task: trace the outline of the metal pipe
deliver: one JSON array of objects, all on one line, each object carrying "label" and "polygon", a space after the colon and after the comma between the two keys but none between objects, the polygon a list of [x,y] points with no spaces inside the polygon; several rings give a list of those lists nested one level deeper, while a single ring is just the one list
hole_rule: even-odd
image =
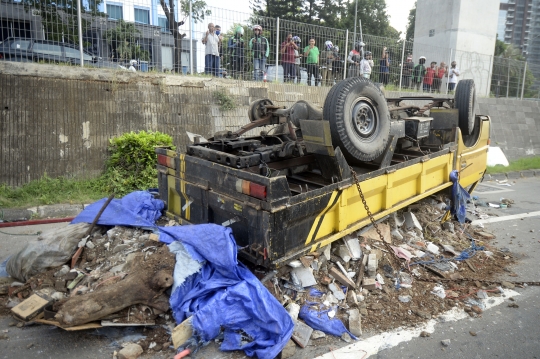
[{"label": "metal pipe", "polygon": [[[190,0],[189,5],[189,10],[190,16],[189,14],[190,20],[190,74],[193,75],[193,24],[192,5],[192,0]],[[183,69],[179,69],[180,71]]]},{"label": "metal pipe", "polygon": [[81,67],[84,67],[83,49],[82,28],[81,4],[81,0],[77,0],[77,8],[78,28],[79,45],[80,55],[80,63]]},{"label": "metal pipe", "polygon": [[354,43],[356,40],[356,31],[357,17],[357,13],[358,9],[357,8],[358,4],[358,0],[356,0],[355,5],[355,13],[354,26],[353,49],[354,47]]},{"label": "metal pipe", "polygon": [[[279,51],[279,34],[280,20],[278,16],[277,20],[276,31],[276,43],[275,68],[275,81],[278,82],[278,77],[279,71],[278,71]],[[284,74],[284,82],[285,80],[285,72]],[[263,71],[265,70],[264,68]]]},{"label": "metal pipe", "polygon": [[401,92],[402,84],[403,70],[404,60],[404,56],[406,40],[404,40],[403,43],[402,52],[401,69],[400,73],[399,88],[399,92]]},{"label": "metal pipe", "polygon": [[44,224],[59,223],[66,222],[70,222],[76,217],[68,217],[66,218],[60,218],[48,219],[34,220],[20,221],[10,222],[6,222],[0,223],[0,228],[15,227],[20,226],[39,225]]},{"label": "metal pipe", "polygon": [[528,62],[525,62],[523,78],[521,93],[521,100],[523,100],[524,92],[525,81],[526,77],[527,63]]},{"label": "metal pipe", "polygon": [[348,56],[347,49],[348,51],[348,37],[349,33],[347,28],[346,32],[345,49],[343,62],[344,68],[343,79],[346,79],[347,71],[347,60],[346,60]]}]

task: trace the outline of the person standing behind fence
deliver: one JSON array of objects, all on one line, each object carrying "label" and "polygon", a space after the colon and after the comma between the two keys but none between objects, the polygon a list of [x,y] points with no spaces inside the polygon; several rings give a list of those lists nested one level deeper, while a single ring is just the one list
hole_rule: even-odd
[{"label": "person standing behind fence", "polygon": [[285,41],[281,45],[282,62],[284,78],[284,82],[291,82],[295,79],[296,75],[295,70],[295,51],[299,48],[293,41],[293,35],[289,32]]},{"label": "person standing behind fence", "polygon": [[371,58],[371,52],[367,51],[366,50],[364,58],[361,60],[360,65],[360,71],[361,75],[365,78],[370,79],[371,74],[372,70],[369,59]]},{"label": "person standing behind fence", "polygon": [[205,73],[218,77],[219,75],[220,62],[219,55],[219,44],[222,38],[215,33],[215,28],[213,23],[208,23],[208,30],[202,40],[202,42],[205,46]]},{"label": "person standing behind fence", "polygon": [[414,66],[411,55],[408,55],[405,64],[403,65],[402,80],[402,87],[407,89],[411,87],[411,83]]},{"label": "person standing behind fence", "polygon": [[298,36],[294,36],[292,41],[296,44],[297,48],[296,50],[295,48],[295,75],[296,73],[295,79],[296,83],[301,83],[301,75],[300,66],[301,62],[302,54],[299,53],[300,49],[301,40]]},{"label": "person standing behind fence", "polygon": [[435,75],[435,68],[436,62],[430,62],[430,67],[426,69],[426,74],[423,81],[423,91],[426,92],[432,92],[432,88],[433,82]]},{"label": "person standing behind fence", "polygon": [[451,66],[451,67],[448,72],[448,76],[449,78],[448,83],[448,87],[449,91],[454,91],[460,75],[459,69],[457,69],[457,65],[456,61],[452,61]]},{"label": "person standing behind fence", "polygon": [[325,41],[325,50],[321,52],[321,60],[322,86],[330,86],[333,84],[332,73],[332,67],[334,58],[333,49],[333,45],[331,41]]},{"label": "person standing behind fence", "polygon": [[426,61],[426,59],[424,56],[420,56],[418,65],[415,66],[413,70],[413,75],[412,80],[413,84],[413,88],[418,91],[422,89],[422,85],[424,77],[426,73],[426,69],[424,65]]},{"label": "person standing behind fence", "polygon": [[339,53],[339,48],[337,45],[333,47],[333,56],[334,58],[332,66],[332,74],[334,82],[338,80],[343,78],[343,61],[340,54]]},{"label": "person standing behind fence", "polygon": [[356,42],[354,48],[350,52],[346,61],[350,64],[348,68],[348,72],[347,76],[348,78],[360,76],[361,72],[360,71],[360,63],[362,59],[361,54],[362,48],[365,44],[362,42]]},{"label": "person standing behind fence", "polygon": [[390,60],[389,53],[387,49],[387,47],[383,47],[382,56],[381,55],[380,66],[380,72],[379,81],[385,85],[387,85],[389,81],[389,74]]},{"label": "person standing behind fence", "polygon": [[244,31],[243,27],[237,25],[234,35],[229,39],[228,44],[228,50],[231,57],[232,72],[232,76],[237,79],[241,79],[243,77],[244,65],[245,54],[244,53],[245,46],[243,37]]},{"label": "person standing behind fence", "polygon": [[315,46],[315,40],[312,36],[309,41],[309,45],[305,47],[304,51],[304,55],[306,58],[306,64],[308,77],[307,82],[308,86],[311,86],[311,76],[313,75],[315,78],[315,86],[318,86],[320,81],[319,76],[319,50],[317,46]]},{"label": "person standing behind fence", "polygon": [[259,25],[254,25],[252,28],[254,33],[254,37],[250,40],[249,45],[250,50],[252,51],[254,67],[254,81],[263,81],[263,73],[265,70],[266,60],[269,55],[269,44],[267,39],[262,36],[262,27]]},{"label": "person standing behind fence", "polygon": [[442,81],[447,73],[447,67],[445,63],[441,62],[439,67],[436,68],[436,71],[433,83],[433,87],[432,88],[433,92],[437,92],[440,93],[441,91],[441,87]]}]

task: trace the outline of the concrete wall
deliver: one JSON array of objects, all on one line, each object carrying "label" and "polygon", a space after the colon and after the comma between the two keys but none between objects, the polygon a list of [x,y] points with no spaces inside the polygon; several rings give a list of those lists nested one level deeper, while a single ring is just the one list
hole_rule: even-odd
[{"label": "concrete wall", "polygon": [[[422,55],[427,57],[427,62],[456,60],[461,73],[460,79],[475,79],[478,93],[485,96],[489,95],[490,85],[490,70],[497,32],[499,2],[491,0],[418,0],[415,26],[414,43],[414,49],[415,59]],[[448,49],[453,49],[450,55]]]},{"label": "concrete wall", "polygon": [[[181,150],[188,142],[187,131],[207,136],[221,130],[234,130],[247,123],[247,112],[250,101],[261,98],[270,98],[277,106],[288,106],[302,98],[322,107],[329,88],[311,87],[288,84],[261,83],[148,73],[138,73],[84,69],[76,67],[0,62],[0,121],[0,183],[18,186],[46,174],[52,177],[61,176],[91,177],[100,174],[107,158],[108,140],[126,132],[144,130],[160,131],[171,135]],[[500,145],[511,159],[540,153],[540,113],[537,102],[496,99],[479,99],[479,112],[491,115],[494,123],[493,139],[495,145]],[[222,112],[213,94],[219,89],[235,100],[237,109]],[[387,97],[398,97],[399,93],[388,93]],[[258,133],[260,128],[251,132]]]}]

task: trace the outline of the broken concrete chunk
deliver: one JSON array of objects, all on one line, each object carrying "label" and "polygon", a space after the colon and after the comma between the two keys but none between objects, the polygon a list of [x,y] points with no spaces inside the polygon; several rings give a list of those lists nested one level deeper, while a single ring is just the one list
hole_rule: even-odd
[{"label": "broken concrete chunk", "polygon": [[317,330],[315,330],[312,332],[311,339],[317,339],[326,337],[326,334],[324,332]]},{"label": "broken concrete chunk", "polygon": [[364,289],[369,290],[375,290],[376,288],[376,280],[373,278],[369,278],[365,277],[363,280],[362,285]]},{"label": "broken concrete chunk", "polygon": [[345,333],[342,334],[341,337],[342,340],[348,343],[351,343],[352,341],[352,339],[349,334],[345,332]]},{"label": "broken concrete chunk", "polygon": [[339,287],[334,283],[330,283],[328,286],[329,288],[332,292],[336,299],[340,301],[345,299],[345,295],[342,289]]},{"label": "broken concrete chunk", "polygon": [[392,237],[393,237],[399,240],[403,240],[404,238],[399,229],[397,227],[393,229],[391,233]]},{"label": "broken concrete chunk", "polygon": [[141,346],[137,344],[132,343],[128,343],[125,347],[118,352],[118,359],[135,359],[139,357],[143,352],[143,350]]},{"label": "broken concrete chunk", "polygon": [[394,221],[397,227],[401,227],[405,222],[405,219],[403,217],[399,216],[398,216],[397,212],[393,212],[393,215]]},{"label": "broken concrete chunk", "polygon": [[361,317],[358,309],[352,309],[348,311],[349,317],[349,330],[353,335],[357,336],[357,337],[362,335]]},{"label": "broken concrete chunk", "polygon": [[338,256],[343,259],[344,262],[347,263],[351,260],[351,255],[349,250],[347,246],[345,245],[341,245],[338,249]]},{"label": "broken concrete chunk", "polygon": [[297,304],[293,302],[294,303],[290,303],[286,308],[287,311],[293,320],[294,321],[296,321],[298,318],[299,313],[300,309],[300,305]]},{"label": "broken concrete chunk", "polygon": [[448,252],[454,255],[457,255],[457,253],[452,245],[443,245],[443,248],[445,252]]},{"label": "broken concrete chunk", "polygon": [[355,291],[351,290],[349,290],[347,294],[347,303],[351,306],[356,306],[358,305],[358,301],[357,294]]},{"label": "broken concrete chunk", "polygon": [[296,260],[289,262],[288,265],[289,266],[293,268],[298,268],[302,266],[302,262],[299,261],[299,260]]},{"label": "broken concrete chunk", "polygon": [[442,224],[443,229],[444,229],[452,233],[455,233],[454,224],[448,221],[447,221]]},{"label": "broken concrete chunk", "polygon": [[86,246],[88,249],[92,249],[95,248],[95,244],[93,242],[89,241],[87,243],[86,241]]},{"label": "broken concrete chunk", "polygon": [[[383,237],[383,240],[387,243],[391,243],[391,237],[390,226],[384,223],[378,223],[377,226]],[[367,238],[378,241],[382,240],[374,227],[373,227],[361,235],[363,236],[361,237]]]},{"label": "broken concrete chunk", "polygon": [[373,253],[368,256],[367,267],[368,276],[373,277],[376,275],[376,271],[378,266],[378,261],[376,256],[377,255]]},{"label": "broken concrete chunk", "polygon": [[300,258],[301,263],[307,268],[310,267],[312,262],[313,262],[314,258],[313,256],[304,256]]},{"label": "broken concrete chunk", "polygon": [[347,247],[351,255],[351,259],[356,260],[360,259],[362,255],[362,252],[358,238],[353,237],[344,240]]},{"label": "broken concrete chunk", "polygon": [[313,270],[310,268],[306,268],[302,266],[298,268],[294,268],[291,272],[291,276],[294,273],[300,282],[302,287],[309,287],[317,284],[317,282],[315,278],[314,279]]},{"label": "broken concrete chunk", "polygon": [[34,294],[19,304],[15,306],[11,309],[12,313],[17,317],[23,320],[29,320],[33,318],[37,315],[42,312],[45,307],[50,304],[51,300],[48,298],[46,299],[41,297],[36,294]]},{"label": "broken concrete chunk", "polygon": [[296,321],[295,327],[292,335],[291,339],[302,348],[306,347],[313,331],[313,328],[312,328],[303,322],[301,321]]},{"label": "broken concrete chunk", "polygon": [[328,302],[328,304],[338,304],[339,302],[335,296],[331,293],[328,293],[326,297],[325,303],[326,302]]},{"label": "broken concrete chunk", "polygon": [[432,243],[429,243],[427,246],[427,250],[432,253],[435,254],[439,254],[439,247],[436,245]]},{"label": "broken concrete chunk", "polygon": [[148,238],[151,240],[159,242],[159,235],[154,233],[153,233],[151,234],[150,234]]},{"label": "broken concrete chunk", "polygon": [[409,229],[415,228],[421,231],[423,230],[422,226],[421,225],[414,214],[415,213],[410,212],[406,212],[404,213],[405,221],[405,226],[408,230]]},{"label": "broken concrete chunk", "polygon": [[281,357],[282,359],[286,359],[291,357],[294,356],[294,355],[296,351],[296,346],[295,342],[291,339],[286,345],[283,349],[281,353]]},{"label": "broken concrete chunk", "polygon": [[324,250],[323,253],[326,259],[326,260],[330,260],[331,256],[331,246],[329,245],[327,245]]}]

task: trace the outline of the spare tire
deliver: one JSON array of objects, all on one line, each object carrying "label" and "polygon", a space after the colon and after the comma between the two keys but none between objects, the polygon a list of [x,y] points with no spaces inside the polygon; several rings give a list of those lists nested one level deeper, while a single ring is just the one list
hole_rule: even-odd
[{"label": "spare tire", "polygon": [[384,151],[388,141],[390,129],[390,115],[385,97],[379,88],[369,80],[361,77],[354,77],[342,81],[336,84],[327,95],[323,110],[323,119],[330,122],[333,145],[340,147],[347,160],[354,162],[365,162],[373,160],[380,156]]},{"label": "spare tire", "polygon": [[475,119],[475,113],[476,97],[474,80],[470,79],[462,80],[458,83],[455,94],[455,105],[458,110],[459,117],[459,127],[463,134],[468,135],[472,133],[474,129]]}]

